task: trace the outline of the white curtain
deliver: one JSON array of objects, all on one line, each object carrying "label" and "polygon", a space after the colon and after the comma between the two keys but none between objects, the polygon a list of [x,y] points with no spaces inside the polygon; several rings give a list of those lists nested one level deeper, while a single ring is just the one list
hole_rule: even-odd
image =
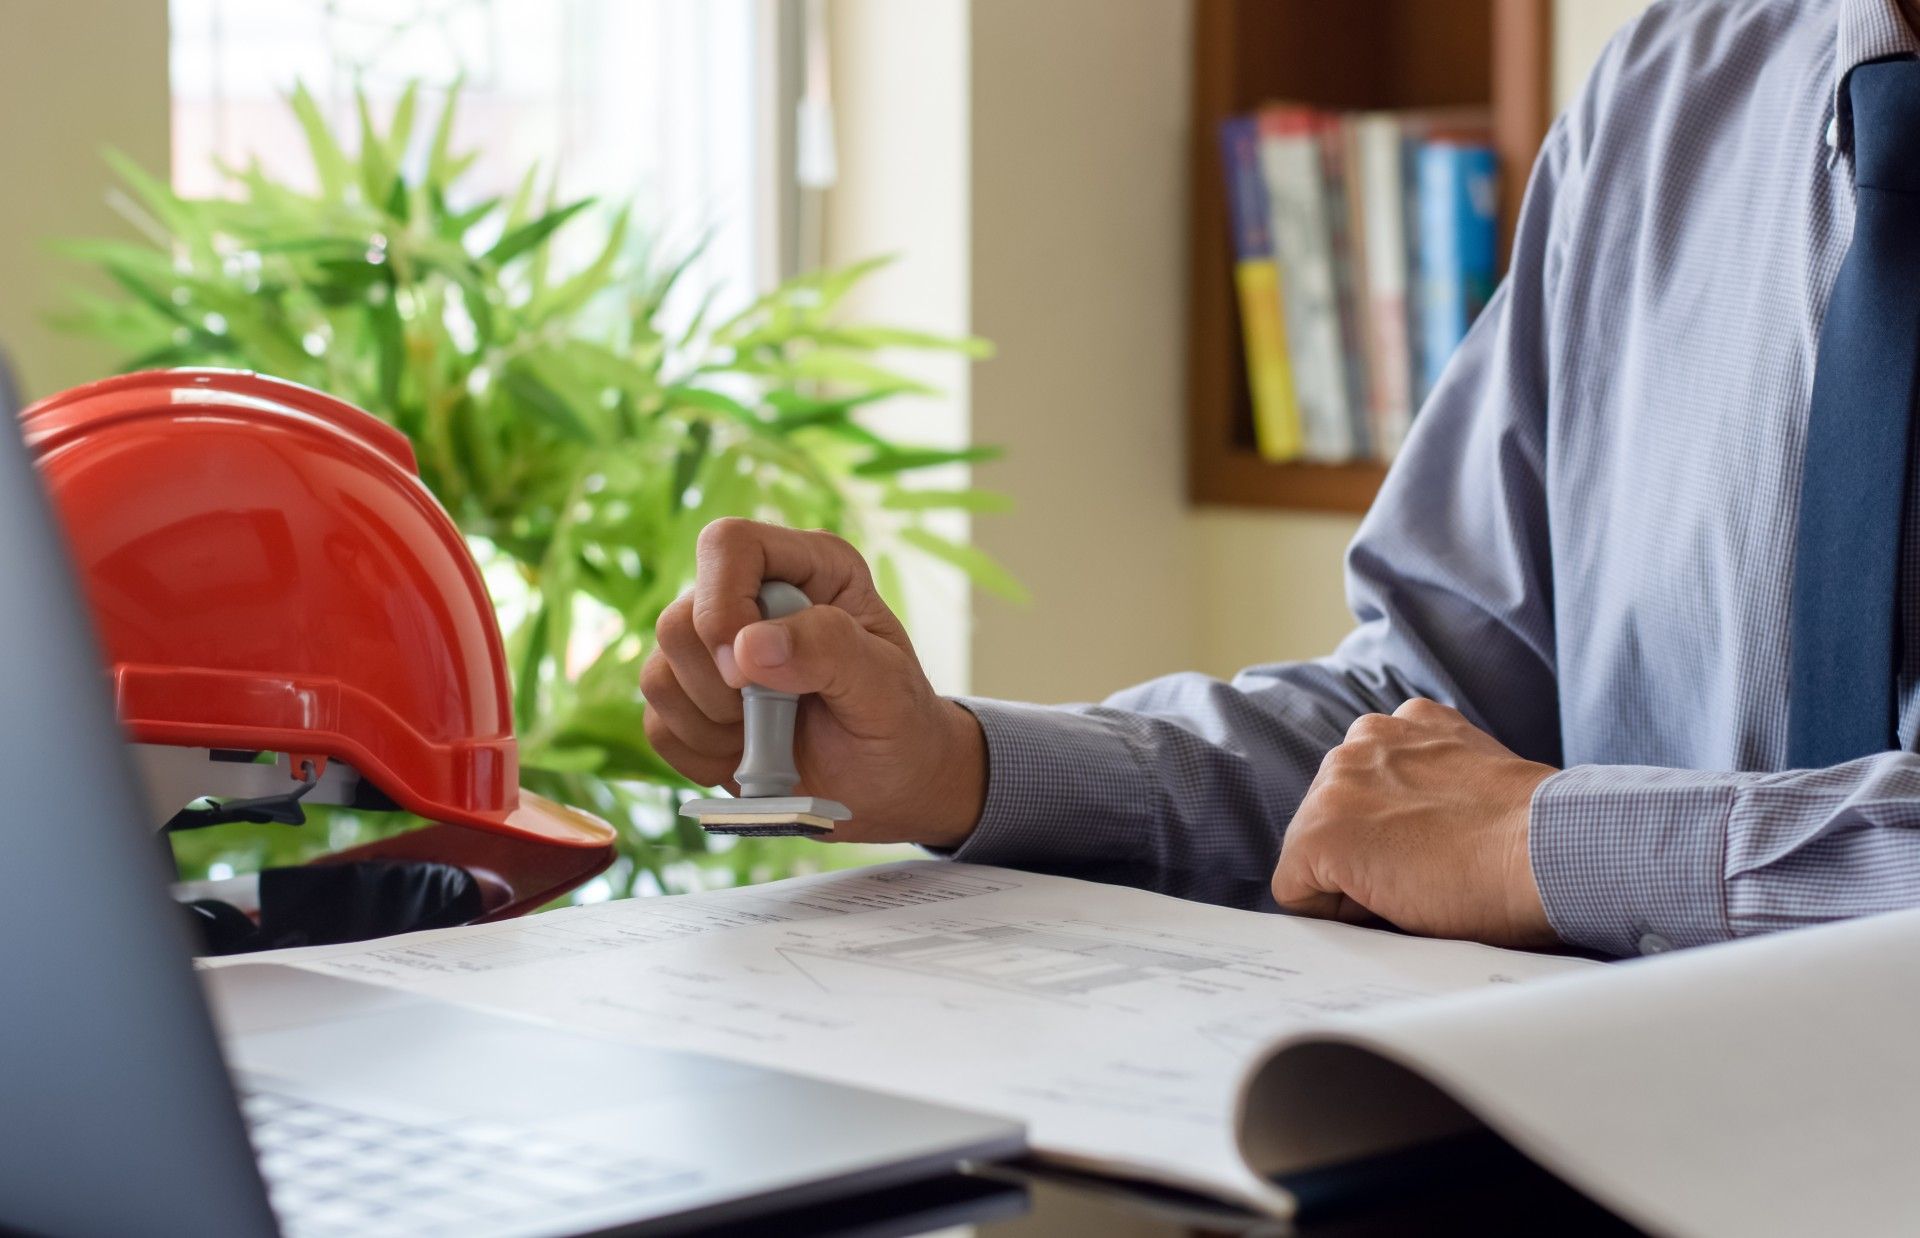
[{"label": "white curtain", "polygon": [[463,81],[458,146],[481,154],[464,187],[469,201],[513,192],[528,168],[538,165],[564,201],[587,195],[635,203],[635,241],[668,259],[707,239],[689,288],[714,291],[719,310],[752,296],[774,269],[768,167],[776,138],[766,102],[774,42],[766,28],[774,8],[757,0],[171,0],[174,182],[183,193],[214,194],[224,189],[219,165],[243,166],[256,159],[274,176],[310,182],[302,138],[283,101],[296,82],[304,82],[342,134],[357,134],[353,91],[364,88],[383,122],[408,81],[423,85],[416,141],[423,149],[447,87]]}]

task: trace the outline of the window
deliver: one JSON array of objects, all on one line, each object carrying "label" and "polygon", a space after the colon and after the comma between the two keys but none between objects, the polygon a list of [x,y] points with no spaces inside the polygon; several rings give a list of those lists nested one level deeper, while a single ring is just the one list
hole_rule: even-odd
[{"label": "window", "polygon": [[[185,194],[221,193],[221,167],[259,162],[274,177],[297,180],[309,174],[305,144],[284,100],[296,83],[304,83],[340,132],[354,130],[356,86],[367,93],[377,115],[388,115],[408,81],[422,82],[421,115],[433,117],[458,75],[462,104],[457,146],[480,153],[465,187],[475,200],[512,192],[536,164],[565,200],[591,195],[636,203],[636,244],[654,244],[662,256],[679,255],[706,239],[686,289],[713,290],[717,309],[745,301],[779,273],[780,193],[775,191],[777,5],[759,0],[171,0],[174,184]],[[416,139],[423,151],[432,127],[421,123]]]}]

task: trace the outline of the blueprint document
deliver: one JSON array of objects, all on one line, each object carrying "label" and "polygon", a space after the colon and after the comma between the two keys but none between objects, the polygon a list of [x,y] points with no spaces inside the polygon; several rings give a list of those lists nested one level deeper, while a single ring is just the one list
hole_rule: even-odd
[{"label": "blueprint document", "polygon": [[1024,1119],[1036,1152],[1081,1167],[1175,1184],[1276,1212],[1288,1211],[1286,1195],[1250,1170],[1235,1137],[1236,1101],[1250,1062],[1281,1033],[1407,1001],[1595,969],[1593,964],[1313,921],[1203,906],[1136,890],[955,863],[928,861],[828,874],[715,893],[633,900],[561,910],[516,921],[257,957],[592,1029],[658,1046],[691,1049]]}]

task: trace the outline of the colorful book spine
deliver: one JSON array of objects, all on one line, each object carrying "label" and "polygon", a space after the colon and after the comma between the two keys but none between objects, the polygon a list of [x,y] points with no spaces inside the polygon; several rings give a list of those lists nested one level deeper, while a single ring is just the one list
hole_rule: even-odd
[{"label": "colorful book spine", "polygon": [[1355,215],[1361,200],[1349,182],[1348,125],[1344,116],[1322,115],[1319,134],[1328,208],[1329,245],[1332,255],[1341,337],[1346,404],[1350,425],[1350,454],[1357,459],[1375,455],[1370,415],[1369,369],[1362,311],[1364,251],[1363,234]]},{"label": "colorful book spine", "polygon": [[1425,142],[1416,124],[1403,119],[1401,164],[1403,188],[1402,214],[1405,232],[1404,243],[1408,258],[1407,314],[1409,380],[1413,410],[1417,413],[1424,405],[1430,390],[1425,374],[1424,309],[1426,302],[1426,290],[1420,238],[1423,222],[1420,200],[1420,152]]},{"label": "colorful book spine", "polygon": [[1412,413],[1417,414],[1429,395],[1422,331],[1426,300],[1420,241],[1423,224],[1420,203],[1420,153],[1429,141],[1443,138],[1452,142],[1491,146],[1490,119],[1483,108],[1418,109],[1395,113],[1401,130],[1401,178],[1404,188],[1402,213],[1406,232],[1405,247],[1408,255],[1407,322]]},{"label": "colorful book spine", "polygon": [[1285,326],[1303,437],[1303,458],[1316,462],[1343,462],[1356,455],[1331,228],[1321,135],[1324,122],[1320,112],[1295,106],[1271,106],[1258,113],[1261,164],[1269,201],[1270,229],[1282,287]]},{"label": "colorful book spine", "polygon": [[1483,144],[1441,138],[1422,143],[1418,156],[1420,226],[1418,243],[1422,290],[1420,325],[1422,382],[1428,391],[1437,384],[1449,359],[1492,294],[1497,276],[1497,162],[1493,149]]},{"label": "colorful book spine", "polygon": [[1362,335],[1368,370],[1368,409],[1375,452],[1383,459],[1392,459],[1403,442],[1413,414],[1414,367],[1409,328],[1409,237],[1402,126],[1395,114],[1375,112],[1354,116],[1350,126],[1350,180],[1359,237]]},{"label": "colorful book spine", "polygon": [[1266,188],[1261,170],[1258,125],[1251,117],[1239,117],[1222,123],[1220,139],[1233,236],[1234,268],[1257,449],[1265,459],[1282,462],[1300,458],[1302,435],[1283,317],[1284,290],[1274,255]]}]

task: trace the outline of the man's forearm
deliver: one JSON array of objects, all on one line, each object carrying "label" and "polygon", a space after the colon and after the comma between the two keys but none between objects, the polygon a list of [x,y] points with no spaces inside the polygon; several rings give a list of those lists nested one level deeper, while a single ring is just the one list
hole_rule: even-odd
[{"label": "man's forearm", "polygon": [[1189,898],[1242,907],[1270,906],[1269,882],[1285,828],[1323,758],[1358,715],[1398,704],[1373,701],[1323,664],[1294,664],[1262,670],[1232,685],[1197,675],[1172,676],[1127,691],[1098,706],[1045,707],[986,700],[962,701],[980,720],[988,752],[988,787],[980,823],[955,858],[1115,881]]}]

